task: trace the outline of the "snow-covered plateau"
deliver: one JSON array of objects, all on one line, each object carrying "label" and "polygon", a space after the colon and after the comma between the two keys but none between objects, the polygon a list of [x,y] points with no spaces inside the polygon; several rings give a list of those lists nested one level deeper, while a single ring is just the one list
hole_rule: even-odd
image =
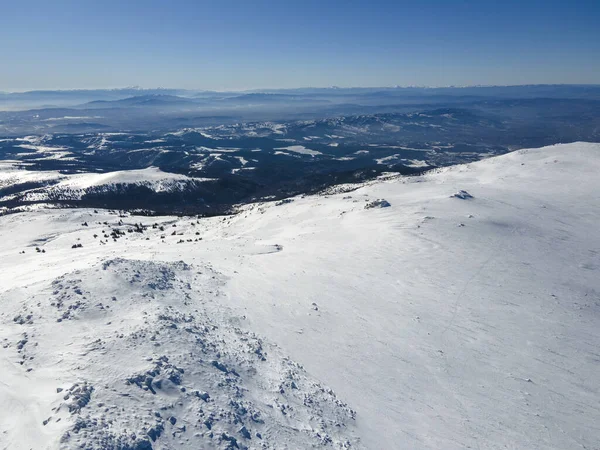
[{"label": "snow-covered plateau", "polygon": [[132,186],[145,187],[154,192],[165,192],[182,191],[195,184],[214,180],[206,178],[192,178],[182,175],[164,172],[155,167],[136,170],[117,171],[105,173],[88,173],[64,174],[57,171],[32,171],[17,167],[14,161],[0,162],[0,188],[8,188],[28,183],[34,183],[35,187],[4,196],[0,195],[0,201],[5,201],[17,198],[31,202],[36,201],[41,202],[57,200],[69,200],[80,199],[86,194],[102,192],[113,192],[124,186]]},{"label": "snow-covered plateau", "polygon": [[[277,449],[600,449],[600,144],[575,143],[521,151],[411,177],[392,175],[361,185],[335,187],[319,195],[241,206],[235,216],[207,218],[141,217],[105,210],[40,208],[0,218],[0,449],[114,449],[127,450],[220,448]],[[100,181],[79,175],[62,183],[77,183],[78,189]]]}]

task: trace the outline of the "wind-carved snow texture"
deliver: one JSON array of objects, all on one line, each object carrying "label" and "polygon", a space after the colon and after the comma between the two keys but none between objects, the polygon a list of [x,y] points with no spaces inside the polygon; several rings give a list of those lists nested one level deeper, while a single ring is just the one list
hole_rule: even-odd
[{"label": "wind-carved snow texture", "polygon": [[44,412],[43,425],[49,428],[62,427],[59,447],[65,449],[131,450],[184,448],[361,448],[360,443],[354,433],[355,412],[329,389],[307,375],[302,366],[287,358],[274,346],[239,326],[240,321],[219,304],[224,277],[210,268],[193,266],[183,263],[155,263],[147,261],[112,259],[89,269],[61,276],[44,288],[30,301],[19,306],[10,301],[13,293],[5,293],[2,304],[16,306],[12,326],[22,328],[19,339],[5,344],[18,354],[23,372],[54,367],[58,378],[69,381],[55,388],[54,408]]}]

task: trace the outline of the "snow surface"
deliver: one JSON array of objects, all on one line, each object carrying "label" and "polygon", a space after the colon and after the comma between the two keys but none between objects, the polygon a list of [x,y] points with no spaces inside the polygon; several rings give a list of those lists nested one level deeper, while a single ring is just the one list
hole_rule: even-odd
[{"label": "snow surface", "polygon": [[[446,168],[417,177],[388,176],[349,192],[349,186],[330,190],[331,194],[243,206],[236,216],[203,219],[134,217],[87,210],[41,210],[0,217],[0,303],[0,405],[0,448],[156,448],[247,448],[551,449],[598,448],[600,437],[600,177],[600,144],[577,143],[516,152],[480,162]],[[392,206],[364,208],[382,198]],[[463,190],[473,198],[452,197]]]},{"label": "snow surface", "polygon": [[307,148],[301,145],[293,145],[291,146],[275,148],[275,150],[285,150],[296,153],[304,154],[312,156],[321,155],[322,153],[318,151],[310,149]]},{"label": "snow surface", "polygon": [[23,183],[34,182],[57,181],[66,177],[66,176],[56,171],[31,171],[18,168],[22,163],[16,160],[5,160],[0,162],[0,188],[4,188]]}]

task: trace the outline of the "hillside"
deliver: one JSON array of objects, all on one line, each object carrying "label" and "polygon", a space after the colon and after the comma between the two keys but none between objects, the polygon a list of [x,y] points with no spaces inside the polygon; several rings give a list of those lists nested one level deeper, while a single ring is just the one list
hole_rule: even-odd
[{"label": "hillside", "polygon": [[0,449],[106,449],[249,448],[550,449],[597,448],[599,437],[600,316],[600,144],[576,143],[515,152],[414,177],[391,175],[360,185],[339,185],[320,195],[243,206],[235,216],[205,218],[139,217],[102,210],[39,210],[0,217],[0,303],[0,373]]}]

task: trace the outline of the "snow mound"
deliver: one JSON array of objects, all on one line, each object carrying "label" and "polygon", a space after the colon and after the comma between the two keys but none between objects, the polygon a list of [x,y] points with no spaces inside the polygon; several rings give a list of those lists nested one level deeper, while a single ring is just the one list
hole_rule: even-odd
[{"label": "snow mound", "polygon": [[470,193],[464,190],[461,190],[456,193],[452,195],[451,194],[451,198],[456,198],[465,200],[474,198]]},{"label": "snow mound", "polygon": [[391,205],[387,200],[383,199],[377,199],[367,203],[365,206],[365,209],[382,208],[390,207]]},{"label": "snow mound", "polygon": [[[17,301],[19,293],[10,291],[2,296],[3,307],[12,313],[1,322],[8,332],[5,344],[15,365],[15,376],[26,378],[22,383],[34,390],[43,390],[44,401],[37,410],[11,411],[11,415],[19,414],[18,423],[29,423],[32,429],[26,438],[2,426],[3,440],[12,448],[151,449],[154,443],[162,448],[175,448],[182,442],[197,448],[293,448],[312,447],[356,448],[359,444],[352,431],[355,413],[329,389],[307,375],[302,366],[282,355],[281,351],[255,334],[241,329],[237,324],[240,320],[218,304],[224,277],[208,267],[193,267],[182,262],[166,263],[113,259],[91,268],[59,277],[48,285],[29,286],[35,293],[26,304]],[[7,391],[0,389],[0,397],[6,401]],[[39,388],[42,376],[45,380],[44,390]]]}]

